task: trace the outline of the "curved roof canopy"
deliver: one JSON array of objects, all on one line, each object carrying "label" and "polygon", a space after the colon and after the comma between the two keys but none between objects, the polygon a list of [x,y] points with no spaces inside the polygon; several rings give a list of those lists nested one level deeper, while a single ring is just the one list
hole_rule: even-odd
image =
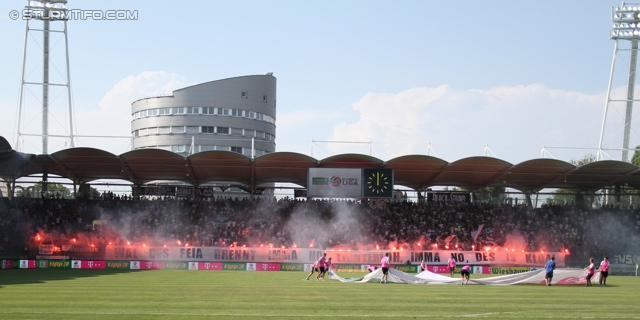
[{"label": "curved roof canopy", "polygon": [[241,154],[227,151],[207,151],[184,157],[172,152],[158,149],[141,149],[128,152],[118,156],[102,150],[91,148],[70,148],[48,155],[25,154],[12,150],[4,138],[0,137],[0,178],[11,180],[36,174],[52,174],[68,178],[78,185],[100,179],[115,179],[128,181],[135,185],[141,185],[154,181],[179,181],[196,186],[212,182],[248,189],[265,187],[268,183],[291,183],[304,188],[307,184],[307,173],[309,168],[394,168],[394,184],[417,190],[425,190],[430,187],[439,186],[459,187],[469,190],[499,186],[512,188],[525,192],[534,192],[546,188],[563,188],[578,191],[593,192],[610,185],[625,184],[634,188],[640,188],[640,167],[629,163],[611,160],[593,162],[580,167],[555,159],[532,159],[515,165],[500,159],[482,156],[465,158],[451,163],[441,159],[424,155],[408,155],[395,158],[385,162],[377,158],[360,154],[342,154],[319,160],[302,154],[290,152],[275,152],[252,159]]}]

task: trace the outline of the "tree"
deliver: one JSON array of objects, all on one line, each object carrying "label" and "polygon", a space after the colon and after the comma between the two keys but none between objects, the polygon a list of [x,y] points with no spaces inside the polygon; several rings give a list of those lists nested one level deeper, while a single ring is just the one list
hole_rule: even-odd
[{"label": "tree", "polygon": [[631,160],[631,163],[637,166],[640,166],[640,146],[637,146],[636,145],[634,154]]},{"label": "tree", "polygon": [[[555,191],[553,196],[546,199],[546,203],[551,204],[561,204],[559,205],[567,204],[571,204],[575,203],[575,191],[560,188]],[[585,165],[596,161],[597,159],[595,155],[590,153],[586,155],[580,159],[572,159],[568,162],[578,167],[584,166]]]}]

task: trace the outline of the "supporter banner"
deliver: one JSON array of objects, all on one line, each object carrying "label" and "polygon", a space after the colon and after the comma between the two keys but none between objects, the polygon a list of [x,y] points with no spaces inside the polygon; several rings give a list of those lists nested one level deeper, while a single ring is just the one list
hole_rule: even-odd
[{"label": "supporter banner", "polygon": [[177,187],[176,190],[176,196],[179,197],[190,197],[195,195],[196,197],[200,198],[207,197],[205,198],[213,197],[214,193],[213,188],[209,187],[200,187],[196,188],[188,187]]},{"label": "supporter banner", "polygon": [[38,248],[38,253],[42,255],[52,255],[54,251],[55,247],[54,245],[40,245]]},{"label": "supporter banner", "polygon": [[[640,255],[636,254],[614,254],[609,256],[610,266],[610,274],[623,275],[636,275],[638,270],[638,266],[640,263]],[[596,266],[599,266],[600,262],[596,260]],[[599,259],[602,261],[602,258]]]},{"label": "supporter banner", "polygon": [[104,252],[104,245],[102,249],[98,246],[69,246],[69,252],[62,251],[72,259],[84,260],[86,259],[103,260]]},{"label": "supporter banner", "polygon": [[130,269],[130,261],[107,261],[106,264],[106,269]]},{"label": "supporter banner", "polygon": [[441,192],[427,192],[427,202],[437,202],[460,203],[470,203],[470,193],[463,193]]},{"label": "supporter banner", "polygon": [[[312,263],[318,260],[325,251],[316,249],[304,248],[279,249],[260,247],[223,247],[153,247],[131,246],[106,246],[105,260],[177,261],[204,261],[271,263]],[[423,259],[430,266],[445,266],[449,257],[453,257],[457,264],[513,266],[542,267],[553,255],[559,268],[565,266],[564,254],[558,252],[544,253],[527,253],[507,251],[426,251],[404,250],[389,252],[392,265],[403,265],[408,261],[413,265],[419,265]],[[358,264],[379,265],[381,258],[389,251],[340,251],[326,250],[327,257],[331,257],[335,265]],[[432,272],[449,273],[447,269]]]},{"label": "supporter banner", "polygon": [[176,192],[176,186],[142,186],[133,188],[134,196],[175,196]]}]

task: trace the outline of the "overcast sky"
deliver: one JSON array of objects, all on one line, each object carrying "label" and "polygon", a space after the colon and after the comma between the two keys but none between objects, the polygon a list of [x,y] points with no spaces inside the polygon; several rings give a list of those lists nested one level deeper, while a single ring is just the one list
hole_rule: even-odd
[{"label": "overcast sky", "polygon": [[[68,22],[70,64],[76,134],[87,136],[110,136],[114,138],[78,138],[78,146],[100,148],[119,155],[130,150],[130,140],[116,137],[130,136],[131,103],[138,98],[167,93],[189,85],[227,78],[273,72],[277,80],[276,150],[302,153],[321,159],[340,153],[366,153],[385,160],[408,154],[428,154],[450,161],[487,154],[515,164],[542,155],[568,161],[597,153],[615,42],[609,39],[612,6],[621,6],[621,1],[598,0],[532,1],[288,1],[111,1],[93,2],[69,0],[67,8],[89,10],[124,10],[137,15],[137,20],[73,20]],[[21,13],[27,1],[1,1],[0,6],[0,71],[0,133],[16,148],[16,125],[25,39],[25,19],[10,19],[12,9]],[[27,85],[22,128],[24,133],[41,133],[40,88]],[[621,148],[624,104],[609,106],[603,148]],[[41,81],[42,33],[30,32],[25,68],[27,81]],[[52,90],[50,133],[63,133],[69,130],[68,116],[64,114],[66,94],[59,88]],[[60,34],[52,35],[52,81],[64,81],[64,38]],[[623,92],[629,59],[628,51],[618,56],[613,93]],[[41,153],[40,138],[26,138],[19,144],[22,152]],[[64,139],[51,139],[49,153],[65,148]],[[640,145],[640,130],[632,126],[630,147]],[[620,151],[611,150],[606,152],[619,161]],[[312,141],[363,142],[345,144]]]}]

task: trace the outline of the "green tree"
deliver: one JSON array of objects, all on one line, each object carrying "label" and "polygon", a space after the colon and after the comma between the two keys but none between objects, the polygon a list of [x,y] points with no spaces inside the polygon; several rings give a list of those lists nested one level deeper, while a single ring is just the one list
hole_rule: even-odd
[{"label": "green tree", "polygon": [[[557,204],[562,205],[567,204],[571,204],[575,203],[575,191],[560,188],[556,190],[552,196],[546,199],[546,203],[551,204]],[[597,159],[595,155],[590,153],[586,155],[580,159],[572,159],[568,162],[578,167],[584,166],[585,165],[596,161]]]}]

